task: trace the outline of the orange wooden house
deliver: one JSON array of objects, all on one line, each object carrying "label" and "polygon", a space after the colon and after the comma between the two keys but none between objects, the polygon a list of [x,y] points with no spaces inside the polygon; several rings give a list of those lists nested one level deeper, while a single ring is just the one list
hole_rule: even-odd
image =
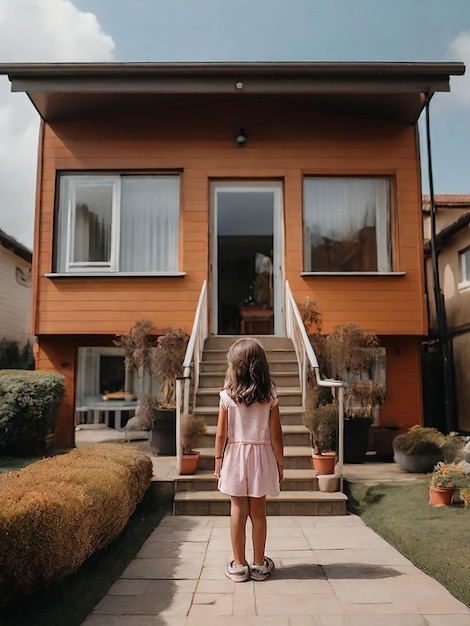
[{"label": "orange wooden house", "polygon": [[304,63],[158,63],[12,64],[0,66],[0,73],[9,75],[13,90],[26,92],[41,117],[35,221],[33,331],[38,340],[37,367],[65,374],[67,386],[56,434],[58,445],[73,446],[75,412],[81,395],[110,389],[103,373],[117,379],[114,340],[139,318],[151,318],[159,330],[169,326],[191,330],[202,285],[207,280],[209,334],[235,335],[243,332],[284,335],[286,280],[297,302],[314,299],[323,313],[325,331],[350,320],[379,335],[386,350],[388,398],[379,415],[382,422],[392,420],[403,428],[422,422],[420,341],[427,334],[421,202],[420,158],[417,121],[432,94],[449,90],[449,77],[465,72],[460,63]]}]

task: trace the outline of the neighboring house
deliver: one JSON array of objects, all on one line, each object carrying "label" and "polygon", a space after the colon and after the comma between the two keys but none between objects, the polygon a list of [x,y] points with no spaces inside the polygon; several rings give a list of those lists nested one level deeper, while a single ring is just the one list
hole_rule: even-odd
[{"label": "neighboring house", "polygon": [[32,254],[31,250],[0,229],[0,339],[17,342],[20,349],[28,342],[32,340],[30,330],[32,299],[31,280]]},{"label": "neighboring house", "polygon": [[[38,202],[36,219],[33,327],[39,343],[38,364],[41,369],[56,370],[66,375],[67,387],[56,435],[58,445],[74,444],[74,413],[80,397],[122,387],[123,358],[112,345],[115,334],[126,333],[137,318],[151,318],[158,328],[181,327],[190,333],[202,284],[207,279],[210,298],[209,325],[211,334],[285,333],[284,294],[287,279],[298,304],[313,298],[323,313],[325,333],[340,323],[352,321],[379,335],[386,350],[388,397],[379,414],[382,422],[393,420],[404,429],[422,421],[420,346],[428,331],[425,292],[419,149],[417,121],[433,92],[449,91],[449,76],[465,72],[461,63],[220,63],[10,64],[0,66],[0,73],[9,74],[13,90],[26,92],[42,119],[39,152]],[[245,302],[257,301],[260,320],[246,319]]]},{"label": "neighboring house", "polygon": [[[440,285],[444,298],[448,332],[452,346],[455,383],[455,389],[459,431],[470,433],[470,370],[469,366],[470,356],[470,195],[434,195],[436,234],[436,247]],[[438,327],[433,289],[434,281],[433,277],[430,241],[431,237],[430,196],[424,196],[423,203],[426,268],[430,317],[429,315],[430,334],[436,336]]]}]

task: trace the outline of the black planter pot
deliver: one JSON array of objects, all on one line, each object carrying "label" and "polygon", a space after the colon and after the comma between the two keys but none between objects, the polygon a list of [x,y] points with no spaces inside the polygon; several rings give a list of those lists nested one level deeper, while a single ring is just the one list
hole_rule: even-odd
[{"label": "black planter pot", "polygon": [[370,428],[372,423],[371,418],[357,417],[344,420],[344,463],[363,463],[368,448]]},{"label": "black planter pot", "polygon": [[152,431],[151,446],[159,456],[176,456],[176,408],[172,409],[164,409],[160,408],[155,410],[155,418]]}]

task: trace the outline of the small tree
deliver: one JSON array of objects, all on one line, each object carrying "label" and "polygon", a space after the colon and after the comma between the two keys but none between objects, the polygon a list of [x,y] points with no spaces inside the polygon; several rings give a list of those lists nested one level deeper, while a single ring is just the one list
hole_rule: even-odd
[{"label": "small tree", "polygon": [[[148,319],[142,319],[136,321],[130,329],[128,334],[118,336],[114,341],[116,346],[123,348],[125,356],[125,361],[126,373],[134,373],[138,376],[142,376],[145,373],[152,374],[152,352],[156,344],[155,336],[156,332],[153,322]],[[126,374],[126,388],[128,385],[128,377]]]},{"label": "small tree", "polygon": [[181,442],[183,454],[191,454],[199,444],[203,435],[206,433],[207,429],[205,421],[202,416],[196,416],[192,414],[187,414],[182,416]]},{"label": "small tree", "polygon": [[117,337],[114,344],[124,349],[126,366],[128,371],[141,375],[146,372],[160,382],[163,388],[162,398],[159,404],[164,407],[173,407],[175,403],[175,397],[176,379],[183,374],[183,362],[189,337],[182,329],[165,328],[158,334],[152,321],[148,319],[142,319],[135,322],[128,334]]},{"label": "small tree", "polygon": [[176,379],[182,376],[183,372],[183,363],[189,336],[182,329],[177,329],[165,328],[157,339],[156,347],[152,352],[152,370],[157,379],[163,384],[163,406],[168,407],[174,406],[175,402]]}]

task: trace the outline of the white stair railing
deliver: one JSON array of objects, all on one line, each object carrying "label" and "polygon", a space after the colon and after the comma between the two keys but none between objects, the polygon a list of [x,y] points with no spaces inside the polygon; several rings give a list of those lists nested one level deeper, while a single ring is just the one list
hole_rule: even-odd
[{"label": "white stair railing", "polygon": [[[204,342],[208,335],[207,285],[206,279],[202,286],[196,310],[192,329],[183,363],[183,376],[176,381],[176,451],[177,457],[176,461],[178,474],[180,472],[181,466],[181,415],[189,413],[190,406],[194,407],[195,398],[199,383],[200,364],[204,346]],[[192,393],[192,397],[190,400],[191,386],[191,380],[193,384]],[[191,368],[194,374],[191,377]]]},{"label": "white stair railing", "polygon": [[340,477],[340,489],[343,490],[344,439],[343,440],[344,426],[344,385],[343,381],[322,378],[317,358],[309,339],[296,302],[291,290],[287,280],[285,292],[286,296],[286,331],[287,335],[293,342],[299,365],[299,373],[302,386],[302,404],[305,409],[306,404],[307,384],[308,367],[310,367],[315,374],[317,385],[330,388],[334,396],[337,389],[339,418],[338,429],[338,457],[337,470]]}]

